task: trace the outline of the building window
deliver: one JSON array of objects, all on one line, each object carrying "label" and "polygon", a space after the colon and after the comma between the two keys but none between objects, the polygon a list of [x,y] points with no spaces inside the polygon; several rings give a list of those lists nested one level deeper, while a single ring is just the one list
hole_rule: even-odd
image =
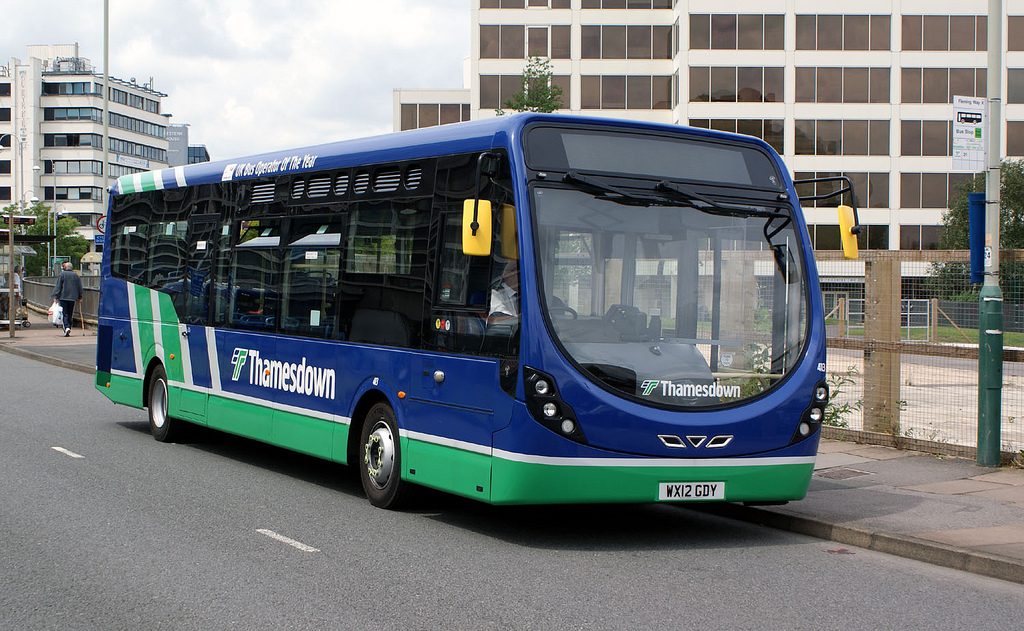
[{"label": "building window", "polygon": [[581,9],[671,9],[675,0],[582,0]]},{"label": "building window", "polygon": [[780,119],[690,119],[689,125],[693,127],[718,130],[755,136],[764,140],[780,154],[784,154],[784,120]]},{"label": "building window", "polygon": [[[496,109],[500,108],[522,90],[522,75],[480,75],[480,109]],[[562,88],[562,107],[566,109],[571,101],[569,86],[571,78],[567,75],[552,75],[552,84]],[[468,120],[468,107],[461,114]]]},{"label": "building window", "polygon": [[1007,70],[1007,103],[1014,104],[1024,103],[1024,68],[1012,68]]},{"label": "building window", "polygon": [[710,49],[775,50],[784,50],[784,15],[744,14],[693,14],[689,16],[690,32],[690,50]]},{"label": "building window", "polygon": [[1007,155],[1012,156],[1024,156],[1024,121],[1007,121]]},{"label": "building window", "polygon": [[442,104],[434,103],[427,104],[401,104],[401,130],[406,130],[465,121],[469,120],[469,104],[447,103]]},{"label": "building window", "polygon": [[[987,51],[987,15],[902,15],[902,51]],[[1013,42],[1012,38],[1007,41]]]},{"label": "building window", "polygon": [[796,15],[796,49],[801,50],[890,50],[891,15]]},{"label": "building window", "polygon": [[839,103],[890,103],[889,79],[890,73],[889,68],[863,68],[797,67],[796,72],[796,102]]},{"label": "building window", "polygon": [[480,52],[481,58],[521,59],[525,58],[525,27],[521,25],[498,25],[492,26],[480,25]]},{"label": "building window", "polygon": [[85,174],[102,175],[102,162],[90,160],[44,160],[44,173],[61,175],[64,174]]},{"label": "building window", "polygon": [[672,59],[672,27],[644,25],[630,26],[608,25],[583,25],[581,31],[582,59]]},{"label": "building window", "polygon": [[959,194],[962,186],[969,183],[974,175],[969,173],[900,173],[901,187],[900,204],[901,208],[936,208],[943,209],[948,208],[949,202]]},{"label": "building window", "polygon": [[795,120],[795,129],[796,155],[889,155],[889,120]]},{"label": "building window", "polygon": [[935,250],[939,249],[943,231],[943,226],[935,225],[908,225],[900,225],[900,250]]},{"label": "building window", "polygon": [[[1007,35],[1006,40],[1009,51],[1024,51],[1024,15],[1012,15],[1007,18],[1008,22]],[[0,95],[3,95],[2,90],[3,86],[0,83]]]},{"label": "building window", "polygon": [[[901,68],[901,99],[903,103],[952,103],[953,95],[984,97],[986,93],[987,70],[983,68]],[[1009,70],[1008,76],[1012,76],[1013,70]]]},{"label": "building window", "polygon": [[[813,249],[818,250],[842,250],[839,226],[834,224],[809,224],[808,229]],[[889,225],[877,225],[861,224],[861,231],[857,236],[858,248],[865,250],[884,250],[888,248]]]},{"label": "building window", "polygon": [[901,121],[901,156],[951,156],[952,128],[952,122],[947,120],[936,121],[909,120],[905,119]]},{"label": "building window", "polygon": [[[796,180],[832,177],[844,175],[848,177],[852,183],[860,208],[889,208],[889,173],[885,172],[877,173],[853,172],[798,172],[793,175]],[[842,184],[838,182],[819,182],[815,184],[802,184],[797,186],[797,192],[799,196],[806,196],[827,194],[842,188]],[[838,203],[852,204],[852,199],[845,193],[838,202],[836,199],[800,202],[802,206],[808,208],[815,207],[834,208]]]},{"label": "building window", "polygon": [[672,76],[622,75],[582,75],[581,80],[582,101],[581,105],[582,109],[670,109]]},{"label": "building window", "polygon": [[780,67],[712,67],[690,66],[690,102],[781,102],[784,94],[784,69]]}]

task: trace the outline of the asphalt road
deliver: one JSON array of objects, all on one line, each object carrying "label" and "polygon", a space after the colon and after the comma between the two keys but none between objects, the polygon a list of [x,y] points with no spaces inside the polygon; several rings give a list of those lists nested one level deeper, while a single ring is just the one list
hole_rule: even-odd
[{"label": "asphalt road", "polygon": [[0,352],[0,629],[58,628],[151,629],[163,628],[514,629],[716,628],[747,629],[1007,628],[1024,619],[1024,596],[1017,585],[720,518],[674,506],[496,508],[433,493],[425,494],[411,512],[388,512],[370,507],[346,468],[237,438],[204,431],[186,444],[163,445],[151,440],[143,412],[112,405],[92,389],[91,377]]}]

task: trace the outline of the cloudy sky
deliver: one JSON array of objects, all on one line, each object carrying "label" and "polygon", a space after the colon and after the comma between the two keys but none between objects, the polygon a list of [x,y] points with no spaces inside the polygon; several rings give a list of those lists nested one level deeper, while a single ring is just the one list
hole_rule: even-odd
[{"label": "cloudy sky", "polygon": [[[155,89],[167,94],[162,110],[173,114],[172,122],[190,124],[190,143],[206,144],[214,160],[391,131],[394,88],[462,88],[463,62],[469,50],[469,0],[110,0],[110,60],[112,76],[144,83],[152,76]],[[14,57],[25,59],[27,44],[80,43],[80,56],[88,57],[102,73],[102,0],[0,0],[0,65]]]}]

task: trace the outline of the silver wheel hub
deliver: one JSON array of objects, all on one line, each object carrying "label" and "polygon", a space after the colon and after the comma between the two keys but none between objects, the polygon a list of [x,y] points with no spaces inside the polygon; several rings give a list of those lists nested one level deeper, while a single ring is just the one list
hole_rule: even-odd
[{"label": "silver wheel hub", "polygon": [[157,428],[161,428],[165,425],[167,417],[167,388],[166,384],[163,380],[159,380],[154,386],[152,390],[150,405],[151,412],[154,424]]},{"label": "silver wheel hub", "polygon": [[364,464],[371,482],[377,489],[384,489],[387,485],[394,472],[395,445],[393,436],[387,424],[383,421],[378,421],[368,437],[364,449]]}]

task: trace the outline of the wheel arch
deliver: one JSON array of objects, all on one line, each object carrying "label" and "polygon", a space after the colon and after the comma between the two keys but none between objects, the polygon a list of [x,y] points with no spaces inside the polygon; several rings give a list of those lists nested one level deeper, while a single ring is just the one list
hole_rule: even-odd
[{"label": "wheel arch", "polygon": [[161,361],[156,357],[152,357],[146,368],[141,395],[142,403],[142,408],[148,408],[148,395],[153,373],[157,367],[163,368],[166,376],[166,369]]},{"label": "wheel arch", "polygon": [[360,441],[362,430],[368,411],[377,403],[387,403],[394,411],[394,406],[385,394],[381,390],[371,389],[362,395],[354,407],[351,417],[346,448],[346,461],[351,467],[359,463]]}]

